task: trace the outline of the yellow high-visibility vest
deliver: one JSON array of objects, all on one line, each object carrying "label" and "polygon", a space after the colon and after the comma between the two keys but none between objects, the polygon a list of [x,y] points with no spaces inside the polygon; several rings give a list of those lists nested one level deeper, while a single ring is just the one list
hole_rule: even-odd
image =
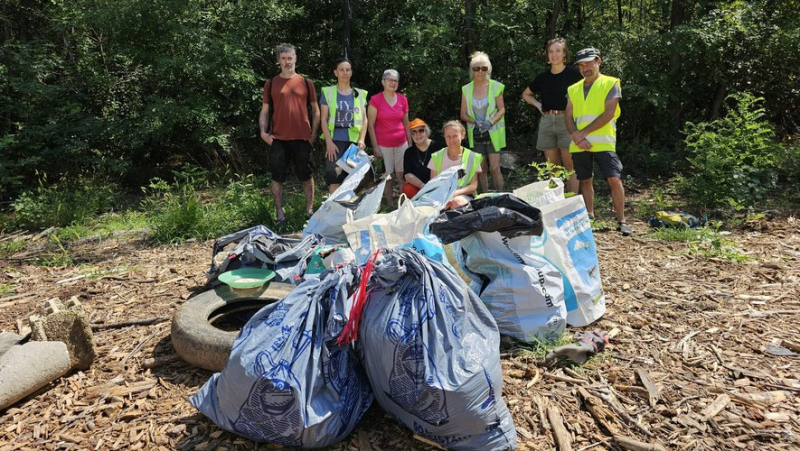
[{"label": "yellow high-visibility vest", "polygon": [[[367,95],[367,91],[361,89],[353,88],[354,104],[354,110],[353,125],[348,128],[348,132],[349,142],[358,143],[363,124],[363,120],[366,107]],[[337,86],[328,86],[321,89],[329,108],[328,127],[331,138],[333,139],[334,133],[338,91]],[[324,139],[324,135],[319,138]]]},{"label": "yellow high-visibility vest", "polygon": [[[584,97],[584,81],[579,81],[568,88],[568,95],[573,108],[572,113],[574,121],[578,130],[585,128],[593,121],[604,113],[606,97],[611,90],[620,80],[616,78],[600,74],[589,89],[588,96]],[[592,145],[591,152],[615,151],[616,145],[616,121],[621,111],[618,103],[613,118],[602,127],[590,133],[586,138]],[[585,151],[572,142],[569,149],[572,153]]]},{"label": "yellow high-visibility vest", "polygon": [[[490,79],[488,89],[488,104],[486,120],[492,121],[497,113],[496,97],[504,92],[504,84]],[[505,116],[489,129],[489,136],[495,151],[499,151],[506,146]],[[462,93],[465,98],[467,111],[467,115],[474,120],[475,116],[472,105],[474,89],[474,81],[462,87]],[[474,147],[474,135],[475,123],[467,123],[467,133],[470,147]]]},{"label": "yellow high-visibility vest", "polygon": [[[461,162],[462,165],[465,169],[465,176],[459,179],[457,187],[462,188],[468,184],[476,174],[481,165],[483,155],[477,153],[462,147]],[[447,150],[446,148],[431,154],[431,160],[436,168],[437,174],[442,172],[443,163]]]}]

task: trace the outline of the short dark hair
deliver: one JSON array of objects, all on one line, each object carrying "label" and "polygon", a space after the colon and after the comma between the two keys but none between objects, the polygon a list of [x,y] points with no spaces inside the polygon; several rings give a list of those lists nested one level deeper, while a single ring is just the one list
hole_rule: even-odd
[{"label": "short dark hair", "polygon": [[279,59],[281,54],[286,53],[294,53],[296,56],[296,49],[294,45],[287,43],[281,43],[275,47],[275,56]]},{"label": "short dark hair", "polygon": [[345,57],[342,58],[340,58],[335,61],[334,68],[338,68],[339,65],[346,62],[347,63],[351,65],[351,69],[353,65],[351,60],[349,58]]}]

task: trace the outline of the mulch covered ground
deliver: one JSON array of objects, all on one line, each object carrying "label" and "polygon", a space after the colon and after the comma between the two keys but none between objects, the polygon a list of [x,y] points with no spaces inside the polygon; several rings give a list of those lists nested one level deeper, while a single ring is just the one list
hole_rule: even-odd
[{"label": "mulch covered ground", "polygon": [[[685,245],[647,238],[645,223],[632,223],[638,235],[627,239],[612,231],[595,233],[608,305],[607,315],[590,328],[608,331],[613,337],[606,351],[580,367],[549,367],[533,354],[516,347],[503,347],[504,393],[518,431],[519,449],[699,449],[800,449],[800,357],[772,355],[786,349],[800,352],[800,220],[787,217],[766,219],[749,229],[736,231],[730,237],[751,260],[741,264],[689,254]],[[37,266],[33,260],[40,252],[33,251],[44,238],[5,235],[0,240],[28,239],[28,246],[0,263],[0,331],[23,332],[29,315],[40,310],[43,301],[56,297],[64,301],[76,295],[98,328],[94,335],[100,355],[90,370],[69,375],[0,414],[0,450],[23,449],[254,449],[260,445],[218,429],[186,401],[211,375],[183,362],[172,352],[169,317],[187,299],[200,291],[210,255],[210,242],[153,248],[136,235],[85,241],[68,248],[76,265],[64,267]],[[349,438],[330,449],[433,449],[374,406]],[[102,328],[130,320],[155,320],[151,325]]]}]

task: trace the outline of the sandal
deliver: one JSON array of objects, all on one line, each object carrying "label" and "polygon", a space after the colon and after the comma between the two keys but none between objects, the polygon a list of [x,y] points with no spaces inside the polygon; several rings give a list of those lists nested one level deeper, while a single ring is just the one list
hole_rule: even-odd
[{"label": "sandal", "polygon": [[624,222],[620,222],[618,228],[618,229],[624,237],[625,236],[631,236],[633,233],[633,231],[628,224]]}]

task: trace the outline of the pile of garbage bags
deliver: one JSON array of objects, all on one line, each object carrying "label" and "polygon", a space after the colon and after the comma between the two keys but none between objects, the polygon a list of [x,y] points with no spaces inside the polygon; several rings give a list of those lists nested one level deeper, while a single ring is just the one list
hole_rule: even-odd
[{"label": "pile of garbage bags", "polygon": [[[502,395],[503,380],[499,354],[500,334],[527,342],[559,339],[568,325],[585,326],[603,316],[605,303],[593,236],[582,197],[564,198],[563,184],[556,181],[536,182],[512,193],[480,197],[458,209],[441,211],[456,189],[459,168],[451,168],[430,181],[413,199],[404,199],[397,210],[386,214],[377,213],[386,178],[376,178],[370,163],[352,168],[347,179],[310,219],[301,239],[282,238],[261,225],[218,239],[213,250],[209,281],[213,283],[221,272],[243,266],[260,266],[275,270],[280,280],[297,285],[288,296],[261,309],[249,320],[236,339],[227,365],[190,398],[190,402],[220,427],[253,440],[307,448],[327,446],[348,436],[375,399],[380,407],[417,434],[450,449],[514,449],[517,433]],[[452,246],[453,259],[448,258],[444,247]]]}]

